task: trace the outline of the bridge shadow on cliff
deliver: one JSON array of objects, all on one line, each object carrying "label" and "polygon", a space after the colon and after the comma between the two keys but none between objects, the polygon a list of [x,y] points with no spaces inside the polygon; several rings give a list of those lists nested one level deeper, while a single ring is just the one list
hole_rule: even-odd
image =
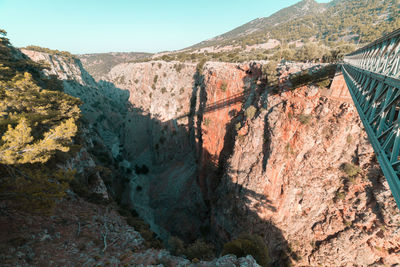
[{"label": "bridge shadow on cliff", "polygon": [[280,87],[277,82],[270,85],[274,88],[273,93],[278,93],[287,91],[291,91],[301,87],[311,85],[311,84],[316,85],[320,87],[329,87],[332,81],[336,74],[337,66],[336,64],[324,65],[326,66],[316,65],[309,68],[290,75],[287,80],[291,83],[291,87]]},{"label": "bridge shadow on cliff", "polygon": [[335,64],[330,64],[326,66],[321,66],[317,65],[310,68],[299,73],[293,75],[290,79],[294,89],[312,84],[319,84],[324,82],[326,83],[324,86],[328,87],[330,83],[333,79],[335,75],[337,69],[337,65]]},{"label": "bridge shadow on cliff", "polygon": [[[195,74],[189,121],[195,121],[197,117],[197,127],[192,131],[196,131],[198,155],[199,169],[197,180],[202,190],[203,196],[210,210],[210,225],[211,232],[207,235],[220,250],[224,243],[243,234],[255,234],[261,236],[268,246],[271,257],[270,266],[289,266],[290,258],[296,260],[298,256],[292,252],[280,229],[275,226],[271,221],[259,217],[258,212],[264,209],[273,212],[278,211],[271,201],[264,194],[258,193],[248,188],[243,184],[238,183],[237,176],[248,173],[248,170],[232,170],[229,161],[235,150],[236,141],[244,137],[238,134],[240,129],[239,125],[243,126],[248,122],[245,115],[245,110],[252,105],[256,108],[255,118],[260,115],[262,109],[266,108],[267,94],[267,80],[263,78],[260,66],[253,64],[247,72],[243,79],[244,84],[250,84],[250,88],[243,88],[243,92],[207,105],[207,92],[204,83],[204,77],[199,71]],[[218,158],[202,147],[202,123],[204,114],[228,107],[242,101],[242,109],[238,111],[232,109],[229,113],[231,120],[225,125],[225,134],[223,148]],[[264,125],[264,137],[262,150],[263,158],[262,164],[264,171],[270,154],[270,140],[269,125]],[[274,107],[271,107],[263,122],[268,123],[268,116]],[[199,101],[199,110],[194,109],[196,101]]]},{"label": "bridge shadow on cliff", "polygon": [[177,120],[195,115],[205,114],[208,113],[220,110],[238,103],[243,101],[249,96],[250,92],[251,91],[244,91],[246,92],[239,93],[231,96],[227,98],[216,101],[213,103],[205,106],[203,111],[197,111],[193,114],[190,113],[190,112],[179,116],[173,119]]},{"label": "bridge shadow on cliff", "polygon": [[[198,239],[213,243],[219,253],[225,243],[243,234],[256,234],[262,237],[268,246],[271,259],[270,266],[288,266],[291,258],[296,260],[296,255],[292,253],[280,229],[274,225],[272,221],[259,217],[258,212],[264,209],[273,212],[277,211],[272,201],[263,194],[256,192],[237,182],[236,178],[237,174],[243,174],[244,170],[232,170],[228,161],[235,151],[235,142],[239,137],[237,124],[244,126],[247,121],[243,111],[251,105],[256,106],[256,117],[262,108],[265,91],[265,81],[259,79],[261,70],[258,65],[252,65],[244,79],[245,84],[251,84],[250,88],[246,88],[243,93],[207,105],[207,93],[204,75],[198,70],[193,77],[192,93],[189,113],[168,121],[164,121],[147,111],[132,105],[129,101],[127,91],[119,88],[110,82],[100,81],[98,85],[109,92],[100,92],[108,104],[86,103],[89,122],[97,127],[99,135],[107,141],[110,132],[121,138],[120,152],[115,161],[114,167],[126,174],[114,195],[122,194],[131,181],[132,173],[146,165],[149,173],[137,173],[140,177],[155,176],[147,187],[137,182],[132,194],[147,194],[154,213],[154,222],[174,236],[178,236],[186,242],[191,243]],[[203,148],[203,114],[223,109],[239,102],[243,102],[243,109],[237,112],[230,112],[230,120],[226,127],[223,148],[218,158],[213,157],[210,152]],[[270,153],[269,132],[265,130],[263,148],[263,163],[264,169]],[[183,179],[181,174],[188,170],[183,167],[189,163],[194,165],[196,171]],[[176,119],[188,117],[188,125],[179,125]],[[127,159],[133,164],[128,168],[122,164],[123,159]],[[194,200],[197,191],[201,191],[201,199]],[[134,203],[129,203],[131,207],[137,209]],[[95,111],[93,117],[90,110]],[[116,122],[117,118],[124,121]],[[114,96],[119,96],[118,102]],[[144,158],[140,155],[150,155]],[[266,116],[264,123],[268,122]],[[117,103],[122,99],[123,103]],[[186,184],[180,184],[182,180]]]}]

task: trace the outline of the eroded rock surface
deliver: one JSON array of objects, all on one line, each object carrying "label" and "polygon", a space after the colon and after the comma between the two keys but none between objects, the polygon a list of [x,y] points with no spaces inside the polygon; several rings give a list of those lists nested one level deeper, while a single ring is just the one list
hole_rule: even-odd
[{"label": "eroded rock surface", "polygon": [[[229,166],[217,191],[218,199],[214,208],[215,225],[233,235],[249,230],[263,235],[274,256],[285,254],[293,259],[295,264],[301,266],[317,265],[338,266],[394,264],[400,262],[399,247],[399,213],[386,181],[381,172],[354,106],[335,97],[334,99],[321,96],[318,88],[311,86],[268,96],[268,106],[254,119],[246,122],[246,131],[236,139],[233,153],[228,162]],[[360,167],[360,174],[350,177],[340,169],[343,163],[353,163]]]}]

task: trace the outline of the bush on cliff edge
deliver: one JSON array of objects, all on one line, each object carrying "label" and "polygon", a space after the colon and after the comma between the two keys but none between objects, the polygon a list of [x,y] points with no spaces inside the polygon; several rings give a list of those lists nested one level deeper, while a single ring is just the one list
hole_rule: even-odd
[{"label": "bush on cliff edge", "polygon": [[229,242],[225,244],[223,248],[222,255],[232,254],[238,257],[244,257],[248,255],[252,255],[259,265],[263,266],[267,266],[270,259],[269,258],[268,250],[264,242],[260,236],[247,234],[246,235],[242,235],[236,239]]}]

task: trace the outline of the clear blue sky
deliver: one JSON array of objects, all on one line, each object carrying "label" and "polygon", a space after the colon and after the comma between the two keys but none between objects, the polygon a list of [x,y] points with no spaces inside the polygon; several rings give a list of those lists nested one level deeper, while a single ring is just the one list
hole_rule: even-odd
[{"label": "clear blue sky", "polygon": [[[13,45],[18,46],[37,45],[54,49],[69,51],[73,53],[86,53],[120,51],[147,52],[156,52],[181,49],[223,33],[259,17],[265,17],[285,7],[294,4],[300,0],[203,0],[199,1],[189,0],[48,0],[0,0],[0,27],[6,30]],[[318,0],[318,2],[330,2],[327,0]]]}]

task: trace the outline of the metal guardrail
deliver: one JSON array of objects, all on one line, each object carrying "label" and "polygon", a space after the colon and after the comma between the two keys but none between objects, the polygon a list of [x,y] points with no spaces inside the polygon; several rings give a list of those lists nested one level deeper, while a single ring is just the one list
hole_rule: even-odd
[{"label": "metal guardrail", "polygon": [[398,207],[400,208],[400,94],[400,29],[399,29],[375,41],[368,45],[345,56],[342,66],[342,71],[355,105],[366,130],[369,139],[374,149],[383,172],[387,180]]}]

